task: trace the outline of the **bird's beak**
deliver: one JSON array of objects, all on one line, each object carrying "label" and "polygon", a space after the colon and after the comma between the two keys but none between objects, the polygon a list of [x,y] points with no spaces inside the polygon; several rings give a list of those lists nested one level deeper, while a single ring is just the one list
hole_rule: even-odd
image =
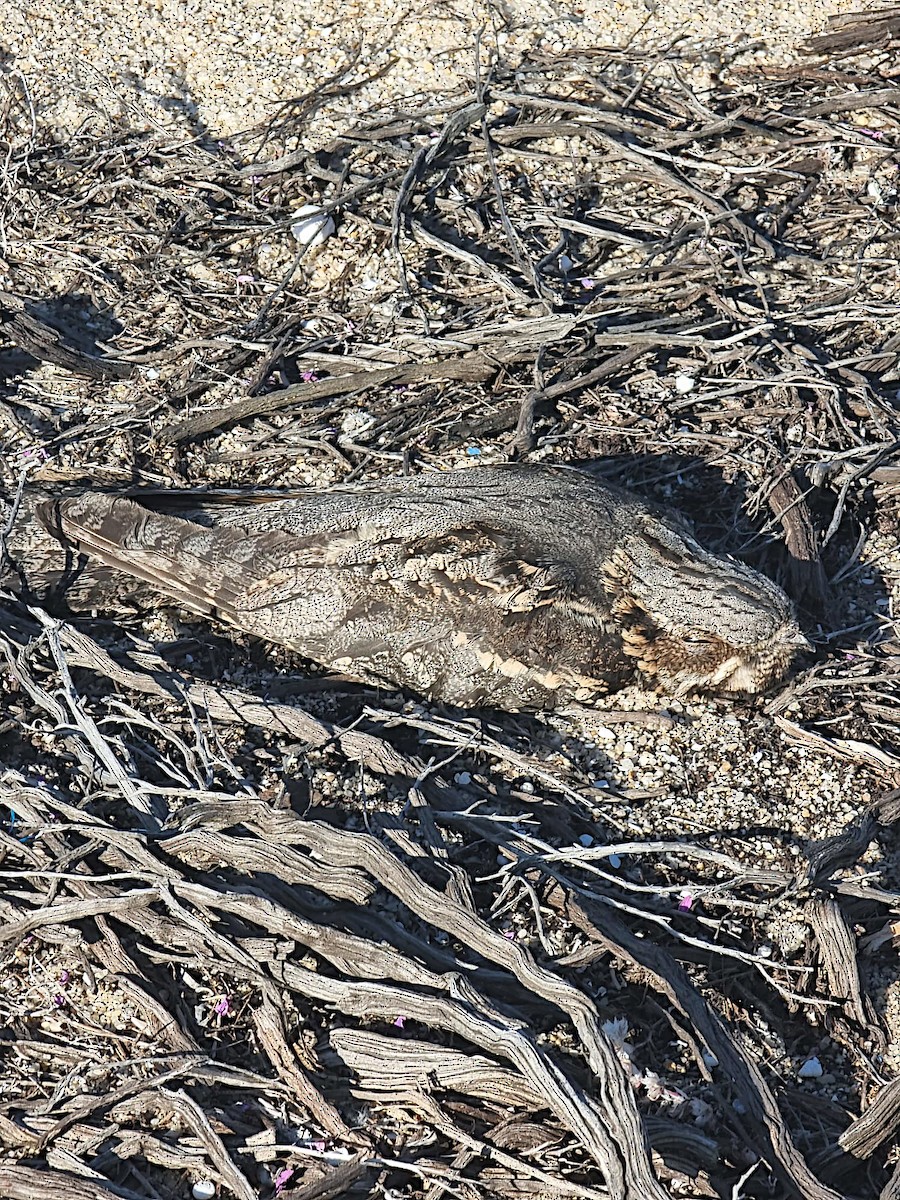
[{"label": "bird's beak", "polygon": [[796,647],[799,649],[812,650],[813,646],[809,639],[799,630],[783,639],[783,644]]}]

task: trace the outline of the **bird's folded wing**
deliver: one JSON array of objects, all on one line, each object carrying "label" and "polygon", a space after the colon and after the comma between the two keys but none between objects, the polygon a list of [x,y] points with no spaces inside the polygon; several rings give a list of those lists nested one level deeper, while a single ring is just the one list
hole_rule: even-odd
[{"label": "bird's folded wing", "polygon": [[470,606],[477,625],[477,610],[486,606],[522,616],[558,603],[574,608],[575,572],[569,563],[547,560],[504,530],[480,523],[413,538],[364,522],[350,532],[297,535],[282,529],[261,530],[231,525],[203,525],[144,507],[133,500],[97,492],[45,505],[42,518],[58,536],[111,567],[142,580],[189,609],[242,625],[249,614],[290,602],[301,603],[316,570],[316,589],[322,588],[324,574],[334,574],[335,584],[353,568],[361,588],[385,589],[412,602],[418,599],[441,602],[463,612]]},{"label": "bird's folded wing", "polygon": [[525,546],[508,532],[481,522],[468,526],[444,531],[438,535],[415,538],[406,542],[396,560],[391,582],[395,587],[432,593],[451,603],[467,602],[487,604],[509,613],[523,614],[567,600],[575,585],[575,572],[569,564],[551,560]]},{"label": "bird's folded wing", "polygon": [[128,499],[100,493],[87,493],[78,497],[46,504],[41,517],[57,536],[112,568],[144,581],[190,610],[241,624],[241,613],[253,604],[254,591],[260,608],[267,605],[265,582],[269,579],[273,593],[290,566],[296,540],[282,531],[250,532],[237,528],[210,528],[147,509]]}]

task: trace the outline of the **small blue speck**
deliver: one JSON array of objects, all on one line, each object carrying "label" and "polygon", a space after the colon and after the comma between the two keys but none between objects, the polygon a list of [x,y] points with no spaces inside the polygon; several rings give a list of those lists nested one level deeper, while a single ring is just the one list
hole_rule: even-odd
[{"label": "small blue speck", "polygon": [[481,452],[480,447],[474,446],[470,446],[466,448],[466,454],[473,457],[480,456]]}]

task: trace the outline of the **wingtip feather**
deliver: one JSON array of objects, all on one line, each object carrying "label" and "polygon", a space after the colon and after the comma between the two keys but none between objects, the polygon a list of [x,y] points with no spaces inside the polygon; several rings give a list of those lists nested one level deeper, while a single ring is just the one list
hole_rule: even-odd
[{"label": "wingtip feather", "polygon": [[[210,563],[197,560],[195,570],[184,551],[182,526],[192,529],[186,521],[147,510],[132,500],[103,493],[85,493],[81,495],[49,503],[42,518],[56,535],[82,552],[97,558],[106,565],[149,584],[179,604],[204,615],[214,615],[221,610],[225,581]],[[229,620],[227,611],[221,614]]]}]

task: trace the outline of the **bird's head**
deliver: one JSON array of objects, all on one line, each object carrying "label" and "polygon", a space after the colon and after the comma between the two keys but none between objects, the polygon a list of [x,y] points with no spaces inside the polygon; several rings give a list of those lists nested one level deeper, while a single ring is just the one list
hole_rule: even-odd
[{"label": "bird's head", "polygon": [[680,696],[694,690],[759,693],[784,675],[798,651],[809,644],[799,629],[791,601],[775,583],[746,565],[705,552],[688,534],[648,519],[641,534],[629,536],[604,568],[604,583],[622,631],[624,649],[644,675],[652,677],[664,688]]}]

